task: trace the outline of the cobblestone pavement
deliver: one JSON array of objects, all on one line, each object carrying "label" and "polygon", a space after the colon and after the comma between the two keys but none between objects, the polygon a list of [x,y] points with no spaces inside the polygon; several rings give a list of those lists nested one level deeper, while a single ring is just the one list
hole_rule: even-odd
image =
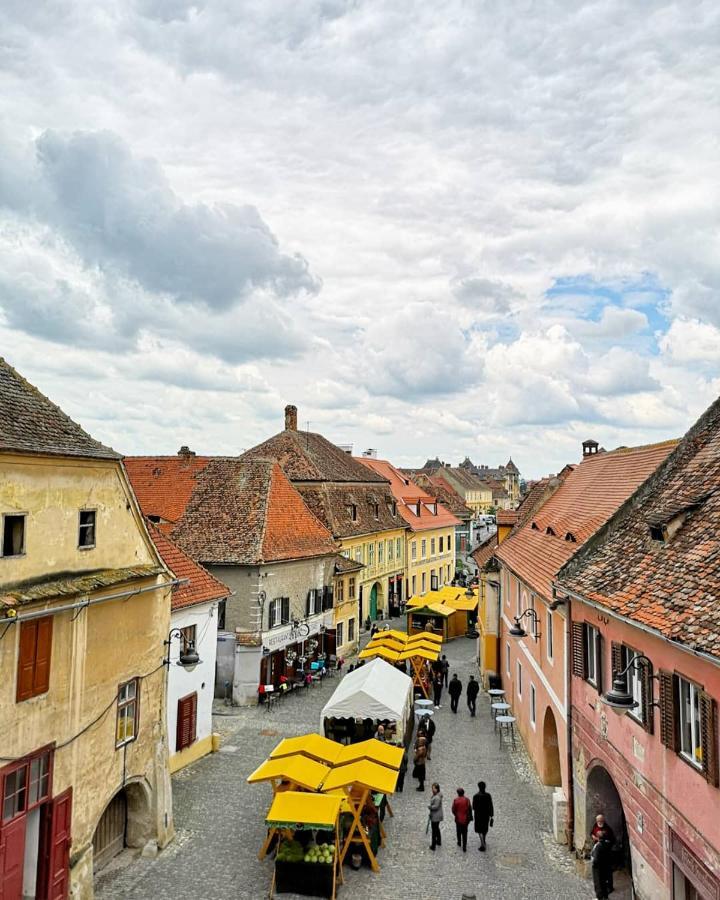
[{"label": "cobblestone pavement", "polygon": [[[428,793],[418,793],[408,772],[404,792],[392,798],[395,818],[386,818],[387,845],[380,853],[381,873],[344,869],[346,884],[340,890],[340,897],[364,900],[381,896],[394,900],[461,900],[464,894],[487,900],[523,900],[527,898],[592,898],[591,884],[577,877],[570,855],[553,843],[550,831],[550,807],[548,790],[540,785],[521,747],[514,751],[500,746],[492,727],[486,695],[480,693],[477,717],[472,720],[464,703],[454,716],[444,694],[442,708],[435,713],[437,726],[427,782],[439,781],[446,801],[442,847],[431,853],[426,829]],[[271,713],[256,707],[216,717],[216,729],[222,734],[223,748],[173,776],[176,840],[153,860],[136,858],[137,852],[127,851],[100,876],[95,891],[99,900],[138,898],[152,900],[220,900],[259,898],[268,894],[272,871],[272,860],[258,861],[257,854],[264,837],[263,820],[271,798],[268,785],[247,786],[245,779],[282,737],[318,730],[321,709],[339,681],[327,678],[322,685],[286,699]],[[458,785],[471,795],[479,779],[486,781],[495,801],[496,819],[488,841],[488,852],[480,854],[475,834],[471,834],[466,855],[457,846],[449,808]],[[474,642],[461,638],[443,648],[465,685],[474,668]]]}]

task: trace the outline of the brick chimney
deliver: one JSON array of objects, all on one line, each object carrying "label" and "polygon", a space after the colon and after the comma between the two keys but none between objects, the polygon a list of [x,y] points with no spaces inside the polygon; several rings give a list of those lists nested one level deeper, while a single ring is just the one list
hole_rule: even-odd
[{"label": "brick chimney", "polygon": [[183,457],[193,457],[197,454],[193,451],[191,451],[187,445],[183,445],[179,450],[177,455]]},{"label": "brick chimney", "polygon": [[297,407],[293,405],[286,405],[285,410],[285,430],[290,431],[297,431]]}]

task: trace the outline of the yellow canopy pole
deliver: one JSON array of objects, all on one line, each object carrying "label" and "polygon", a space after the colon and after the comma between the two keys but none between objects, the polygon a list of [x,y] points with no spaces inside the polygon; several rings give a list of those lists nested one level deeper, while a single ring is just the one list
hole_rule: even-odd
[{"label": "yellow canopy pole", "polygon": [[[369,861],[372,869],[376,873],[380,871],[380,867],[374,854],[369,840],[361,823],[360,817],[370,792],[370,788],[361,788],[359,795],[354,795],[352,791],[348,791],[348,801],[352,809],[353,818],[342,848],[340,859],[341,867],[352,843],[360,843],[364,845],[367,852]],[[357,831],[358,838],[353,838]]]},{"label": "yellow canopy pole", "polygon": [[429,699],[429,691],[423,679],[422,662],[421,658],[415,656],[410,659],[413,670],[413,685],[419,688],[424,695],[425,699]]}]

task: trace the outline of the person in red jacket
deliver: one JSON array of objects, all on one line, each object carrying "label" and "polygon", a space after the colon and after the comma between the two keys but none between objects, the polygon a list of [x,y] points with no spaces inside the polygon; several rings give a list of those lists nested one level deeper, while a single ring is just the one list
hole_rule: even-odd
[{"label": "person in red jacket", "polygon": [[464,853],[467,849],[467,841],[468,827],[473,817],[472,810],[472,806],[469,800],[466,796],[463,788],[457,788],[457,796],[453,801],[451,809],[456,825],[457,845],[462,847]]}]

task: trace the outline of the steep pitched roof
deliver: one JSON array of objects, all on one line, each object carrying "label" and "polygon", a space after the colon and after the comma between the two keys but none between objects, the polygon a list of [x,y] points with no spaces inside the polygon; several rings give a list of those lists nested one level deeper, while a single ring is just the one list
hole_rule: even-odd
[{"label": "steep pitched roof", "polygon": [[462,497],[450,484],[439,476],[419,472],[411,479],[423,490],[440,501],[445,508],[462,520],[471,518],[473,514],[471,509],[466,506]]},{"label": "steep pitched roof", "polygon": [[496,556],[532,589],[546,597],[551,597],[551,584],[559,570],[594,532],[603,525],[624,501],[664,460],[678,442],[670,441],[664,443],[633,448],[623,448],[610,452],[587,457],[567,475],[558,490],[518,529],[499,546]]},{"label": "steep pitched roof", "polygon": [[60,409],[24,378],[0,356],[0,452],[15,452],[110,459],[121,459],[119,454],[94,439]]},{"label": "steep pitched roof", "polygon": [[338,539],[376,533],[406,527],[398,508],[393,515],[394,497],[387,482],[367,483],[353,483],[346,485],[337,485],[331,482],[321,483],[301,483],[294,485],[308,507],[333,535]]},{"label": "steep pitched roof", "polygon": [[[362,457],[361,464],[373,470],[390,483],[390,488],[397,503],[397,510],[413,532],[443,527],[453,527],[460,524],[460,520],[446,509],[433,497],[405,476],[388,461]],[[419,508],[419,515],[412,511],[411,507]],[[428,507],[436,507],[436,514]]]},{"label": "steep pitched roof", "polygon": [[498,546],[498,539],[497,532],[494,532],[473,550],[471,554],[476,564],[480,570],[492,559]]},{"label": "steep pitched roof", "polygon": [[514,474],[519,474],[519,470],[518,470],[511,457],[505,467],[505,470]]},{"label": "steep pitched roof", "polygon": [[177,579],[185,579],[186,583],[172,587],[171,609],[175,610],[206,602],[216,601],[227,598],[231,593],[229,588],[183,552],[172,540],[153,524],[148,522],[148,530],[160,556],[167,567]]},{"label": "steep pitched roof", "polygon": [[192,455],[179,455],[175,456],[147,456],[125,457],[124,464],[144,516],[158,517],[164,522],[176,524],[182,516],[195,488],[198,475],[211,462],[212,457],[200,457]]},{"label": "steep pitched roof", "polygon": [[[717,400],[696,423],[665,462],[624,504],[610,520],[558,574],[562,586],[654,630],[669,639],[720,658],[720,443],[720,400]],[[650,526],[670,525],[669,539],[657,540],[650,535]]]},{"label": "steep pitched roof", "polygon": [[380,482],[384,480],[372,472],[368,472],[356,459],[318,433],[284,430],[242,454],[242,459],[273,459],[278,462],[287,476],[291,481],[342,482]]}]

